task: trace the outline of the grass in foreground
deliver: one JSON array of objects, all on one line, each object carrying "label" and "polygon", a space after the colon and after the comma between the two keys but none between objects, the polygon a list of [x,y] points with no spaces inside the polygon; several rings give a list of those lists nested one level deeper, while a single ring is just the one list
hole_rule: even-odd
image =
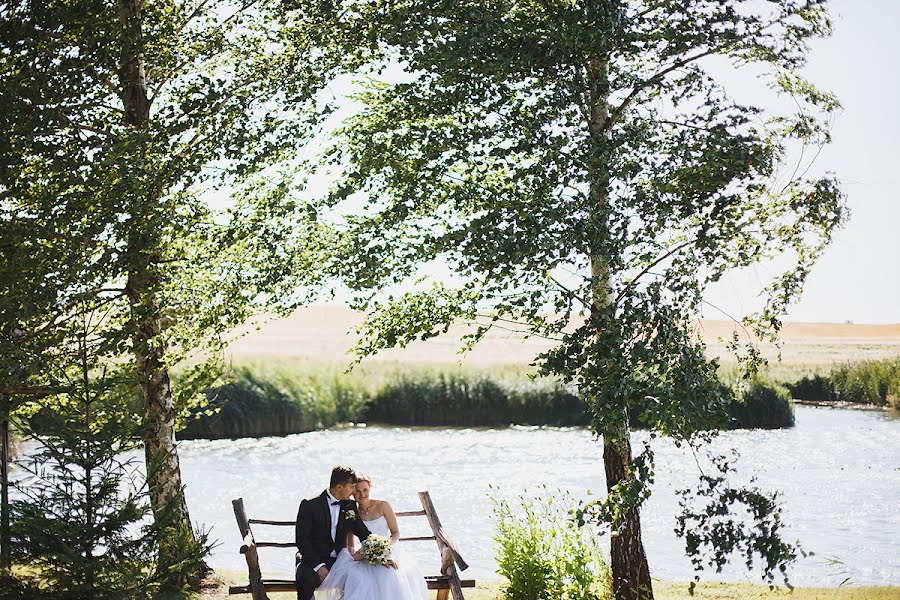
[{"label": "grass in foreground", "polygon": [[[745,583],[705,582],[699,584],[693,597],[698,600],[900,600],[900,587],[795,588],[793,591],[781,588],[771,592],[767,586]],[[202,594],[193,596],[192,600],[223,600],[230,598],[237,600],[249,599],[249,595],[228,596],[228,585],[246,582],[246,575],[233,572],[219,572],[224,582]],[[654,581],[654,591],[656,600],[683,600],[690,599],[687,582]],[[479,583],[475,589],[464,589],[466,600],[500,600],[500,582],[495,582]],[[296,593],[268,593],[270,600],[296,600]],[[432,591],[431,598],[435,597],[436,593]]]}]

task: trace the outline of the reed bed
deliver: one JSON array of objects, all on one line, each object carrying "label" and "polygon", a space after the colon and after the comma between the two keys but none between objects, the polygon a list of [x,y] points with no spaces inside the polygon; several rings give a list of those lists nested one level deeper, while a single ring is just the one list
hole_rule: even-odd
[{"label": "reed bed", "polygon": [[889,359],[865,361],[840,364],[829,371],[819,372],[806,375],[788,384],[794,398],[806,401],[856,403],[890,407],[900,410],[900,357]]},{"label": "reed bed", "polygon": [[[360,365],[349,373],[336,364],[280,359],[248,362],[235,365],[226,383],[207,392],[213,412],[202,411],[179,434],[180,439],[252,437],[290,434],[326,428],[342,423],[361,422],[408,426],[503,426],[512,425],[587,426],[591,416],[574,388],[551,378],[533,378],[528,370],[517,366],[483,369],[454,365],[408,365],[380,363]],[[732,428],[785,427],[793,424],[793,407],[788,390],[767,381],[758,381],[733,400],[730,412]],[[633,425],[640,426],[638,419],[633,417]]]}]

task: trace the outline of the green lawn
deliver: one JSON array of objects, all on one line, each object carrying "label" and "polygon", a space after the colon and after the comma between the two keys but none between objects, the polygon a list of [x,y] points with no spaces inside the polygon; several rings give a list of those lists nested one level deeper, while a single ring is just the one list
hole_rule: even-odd
[{"label": "green lawn", "polygon": [[[896,600],[900,600],[900,587],[855,587],[833,588],[796,588],[792,591],[785,589],[769,590],[767,586],[741,583],[706,582],[699,584],[693,597],[698,600]],[[655,581],[654,586],[655,600],[673,600],[690,599],[687,582],[671,582]],[[466,600],[496,600],[500,598],[500,584],[496,582],[478,584],[477,588],[464,590]],[[194,600],[223,600],[227,597],[227,584],[223,584],[198,597]],[[219,574],[230,583],[238,582],[245,583],[245,576],[230,572]],[[289,593],[268,593],[270,600],[296,600],[296,595]],[[249,600],[249,595],[229,597],[236,600],[243,599]]]}]

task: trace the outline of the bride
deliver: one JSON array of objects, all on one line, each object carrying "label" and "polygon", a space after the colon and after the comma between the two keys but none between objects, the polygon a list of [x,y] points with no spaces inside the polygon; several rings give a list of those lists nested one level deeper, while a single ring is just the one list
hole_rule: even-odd
[{"label": "bride", "polygon": [[356,550],[355,538],[350,533],[346,548],[339,553],[333,566],[315,594],[315,600],[428,600],[428,594],[426,582],[411,557],[398,548],[399,530],[393,509],[387,501],[371,498],[369,494],[372,483],[370,476],[359,474],[354,496],[357,502],[361,519],[372,534],[381,535],[391,540],[392,566],[373,565],[363,559],[362,549]]}]

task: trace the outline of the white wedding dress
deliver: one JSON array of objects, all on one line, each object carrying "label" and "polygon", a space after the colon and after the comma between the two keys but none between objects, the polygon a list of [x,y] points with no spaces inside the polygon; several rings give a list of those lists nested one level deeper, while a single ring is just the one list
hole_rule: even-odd
[{"label": "white wedding dress", "polygon": [[[366,561],[356,561],[346,548],[341,550],[327,576],[315,593],[315,600],[428,600],[428,594],[426,582],[411,556],[394,544],[392,548],[392,559],[398,564],[398,569],[371,564]],[[383,516],[364,523],[371,533],[390,538],[391,534],[386,520]]]}]

